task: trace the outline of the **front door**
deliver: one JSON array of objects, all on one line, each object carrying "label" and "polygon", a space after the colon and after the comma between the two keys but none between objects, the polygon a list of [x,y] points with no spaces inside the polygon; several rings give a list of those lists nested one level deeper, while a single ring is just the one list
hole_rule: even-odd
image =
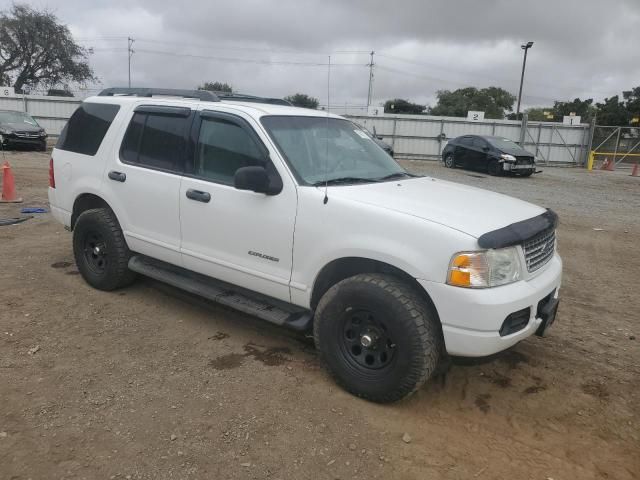
[{"label": "front door", "polygon": [[184,265],[188,269],[286,301],[290,301],[289,285],[292,265],[293,233],[297,203],[297,196],[293,181],[281,164],[272,164],[284,187],[278,195],[268,195],[234,188],[234,174],[240,167],[262,165],[277,157],[277,152],[269,147],[270,143],[252,119],[221,112],[201,111],[195,118],[192,134],[192,146],[187,169],[180,188],[180,217],[182,233],[181,249]]}]

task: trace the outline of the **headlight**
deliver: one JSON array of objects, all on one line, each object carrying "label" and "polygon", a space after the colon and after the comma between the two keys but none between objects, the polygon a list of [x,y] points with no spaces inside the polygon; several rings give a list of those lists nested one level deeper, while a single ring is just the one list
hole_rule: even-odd
[{"label": "headlight", "polygon": [[505,160],[506,161],[510,161],[515,162],[516,160],[515,156],[508,154],[501,154],[501,159]]},{"label": "headlight", "polygon": [[449,269],[447,281],[448,285],[470,288],[485,288],[508,284],[519,280],[521,275],[521,267],[518,252],[514,246],[506,248],[474,252],[462,252],[457,254],[452,258]]}]

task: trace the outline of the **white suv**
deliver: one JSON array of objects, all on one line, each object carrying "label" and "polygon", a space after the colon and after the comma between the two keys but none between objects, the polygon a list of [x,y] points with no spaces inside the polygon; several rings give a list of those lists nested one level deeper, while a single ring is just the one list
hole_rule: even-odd
[{"label": "white suv", "polygon": [[556,216],[552,211],[495,193],[406,172],[361,129],[340,116],[288,106],[282,101],[249,97],[219,97],[210,92],[142,89],[109,89],[85,101],[69,119],[51,159],[49,198],[53,215],[72,231],[75,260],[85,280],[96,289],[111,290],[131,284],[138,272],[275,323],[313,333],[321,359],[338,383],[353,394],[378,402],[395,401],[417,390],[432,374],[445,355],[484,356],[499,352],[535,333],[542,335],[555,318],[562,268],[555,241]]}]

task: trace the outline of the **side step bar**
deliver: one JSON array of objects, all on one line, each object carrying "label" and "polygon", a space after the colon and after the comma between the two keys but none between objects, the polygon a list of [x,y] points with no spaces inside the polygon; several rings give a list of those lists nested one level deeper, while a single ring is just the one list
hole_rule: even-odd
[{"label": "side step bar", "polygon": [[136,255],[130,258],[128,265],[130,270],[216,302],[220,304],[278,325],[285,326],[298,331],[305,331],[311,329],[313,316],[309,310],[263,295],[173,265],[141,255]]}]

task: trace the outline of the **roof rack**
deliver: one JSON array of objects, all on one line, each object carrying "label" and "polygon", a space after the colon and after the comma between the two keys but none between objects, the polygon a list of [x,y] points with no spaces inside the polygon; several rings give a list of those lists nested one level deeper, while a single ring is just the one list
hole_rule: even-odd
[{"label": "roof rack", "polygon": [[97,96],[114,96],[118,95],[129,96],[147,97],[158,96],[168,96],[190,98],[198,99],[202,101],[209,101],[216,102],[221,100],[214,92],[203,90],[170,89],[158,88],[135,88],[115,87],[113,88],[108,88],[101,91]]},{"label": "roof rack", "polygon": [[221,100],[228,100],[245,102],[252,103],[257,103],[277,105],[292,106],[292,104],[288,101],[283,99],[263,97],[239,93],[235,93],[215,91],[214,94]]}]

